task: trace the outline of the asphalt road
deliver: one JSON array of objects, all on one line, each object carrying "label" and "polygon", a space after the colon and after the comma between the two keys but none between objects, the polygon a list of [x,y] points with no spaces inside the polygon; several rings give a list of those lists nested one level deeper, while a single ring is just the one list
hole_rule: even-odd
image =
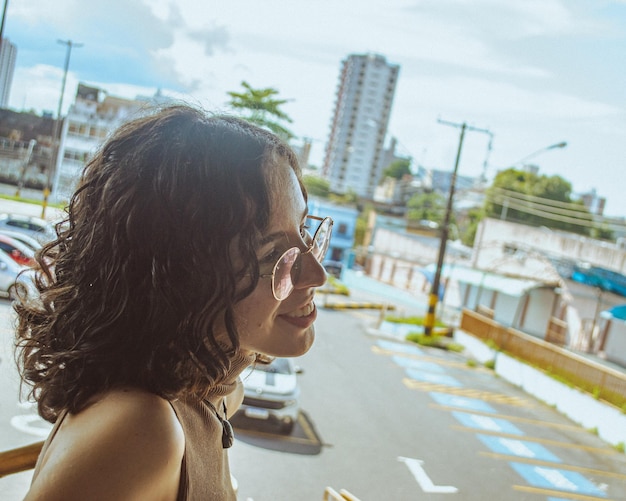
[{"label": "asphalt road", "polygon": [[464,500],[626,499],[626,457],[591,433],[481,367],[471,367],[461,355],[371,336],[366,328],[376,320],[376,314],[356,311],[320,311],[316,342],[311,351],[297,362],[305,369],[302,378],[302,414],[298,429],[288,437],[260,424],[236,432],[238,438],[231,454],[232,471],[239,483],[240,500],[253,501],[321,499],[325,487],[344,488],[363,501],[386,500],[441,499],[442,495]]}]

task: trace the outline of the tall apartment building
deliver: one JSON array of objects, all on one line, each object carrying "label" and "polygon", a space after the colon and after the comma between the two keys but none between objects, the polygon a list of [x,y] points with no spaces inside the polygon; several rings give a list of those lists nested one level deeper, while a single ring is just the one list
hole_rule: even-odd
[{"label": "tall apartment building", "polygon": [[3,38],[0,41],[0,108],[7,108],[8,106],[9,96],[16,62],[17,50],[16,46],[10,42],[7,38]]},{"label": "tall apartment building", "polygon": [[322,174],[328,179],[332,191],[338,193],[354,192],[361,197],[372,199],[384,168],[384,143],[399,71],[399,65],[389,64],[383,56],[374,54],[357,55],[353,54],[343,61],[329,139],[327,144]]}]

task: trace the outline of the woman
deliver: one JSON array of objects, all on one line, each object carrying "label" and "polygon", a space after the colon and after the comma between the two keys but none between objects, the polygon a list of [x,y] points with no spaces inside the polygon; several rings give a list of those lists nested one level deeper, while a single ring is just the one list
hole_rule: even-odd
[{"label": "woman", "polygon": [[332,220],[307,217],[306,195],[296,158],[290,148],[269,132],[236,118],[211,116],[188,106],[174,106],[123,125],[87,165],[68,209],[67,220],[58,226],[58,238],[45,247],[39,257],[38,298],[23,298],[16,304],[19,365],[24,382],[30,384],[41,416],[55,424],[39,458],[27,500],[234,500],[226,452],[232,441],[232,430],[227,420],[241,403],[242,393],[237,376],[258,357],[299,356],[307,352],[313,342],[316,311],[313,299],[315,289],[326,281],[321,263],[330,239]]}]

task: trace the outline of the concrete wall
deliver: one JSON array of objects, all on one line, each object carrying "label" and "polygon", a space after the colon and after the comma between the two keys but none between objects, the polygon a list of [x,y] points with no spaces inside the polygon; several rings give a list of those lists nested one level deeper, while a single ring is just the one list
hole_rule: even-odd
[{"label": "concrete wall", "polygon": [[[488,218],[481,221],[477,234],[472,260],[476,266],[487,269],[488,265],[502,255],[503,244],[518,243],[520,250],[518,260],[524,260],[523,268],[527,270],[533,267],[541,269],[541,258],[537,253],[588,263],[626,274],[626,252],[611,244],[601,241],[568,233],[555,232],[546,228],[537,228]],[[530,251],[524,255],[524,250]]]},{"label": "concrete wall", "polygon": [[603,350],[607,360],[614,362],[626,368],[626,322],[616,319],[611,320],[605,345]]}]

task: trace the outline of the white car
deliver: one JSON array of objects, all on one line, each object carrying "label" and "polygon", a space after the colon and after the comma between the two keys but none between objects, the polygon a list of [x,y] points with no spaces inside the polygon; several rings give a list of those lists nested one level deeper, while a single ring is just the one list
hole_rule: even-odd
[{"label": "white car", "polygon": [[251,419],[275,422],[280,423],[282,431],[291,432],[299,416],[300,406],[299,402],[300,390],[297,375],[303,373],[301,369],[295,365],[290,358],[276,358],[269,364],[254,364],[245,370],[241,376],[244,388],[244,396],[243,403],[236,415]]},{"label": "white car", "polygon": [[5,252],[0,249],[0,296],[11,298],[14,298],[14,286],[17,280],[29,289],[34,290],[34,285],[33,280],[34,274],[33,270],[20,265]]},{"label": "white car", "polygon": [[0,215],[0,229],[5,229],[11,231],[18,231],[27,234],[43,244],[56,238],[56,233],[54,225],[38,217],[16,214],[4,213]]}]

